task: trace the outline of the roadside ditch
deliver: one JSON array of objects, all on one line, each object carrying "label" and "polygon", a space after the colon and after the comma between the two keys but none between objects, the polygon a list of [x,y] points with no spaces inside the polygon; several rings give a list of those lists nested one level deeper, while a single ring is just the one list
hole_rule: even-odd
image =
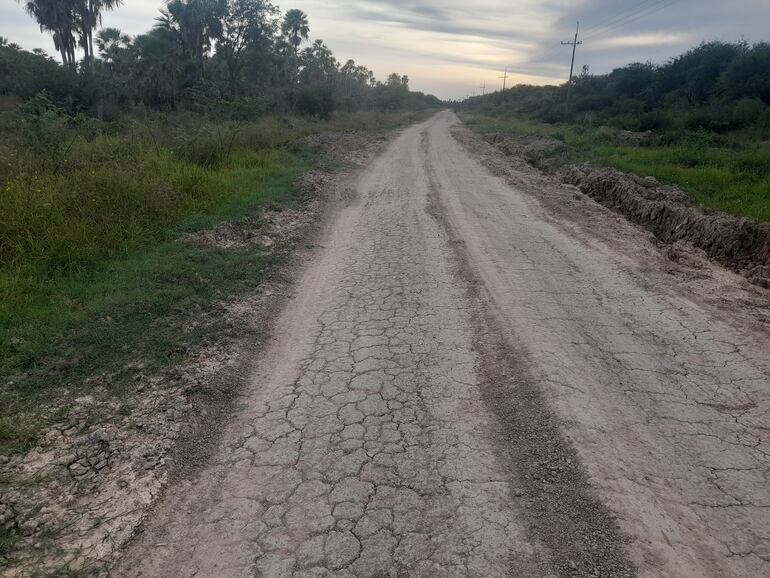
[{"label": "roadside ditch", "polygon": [[652,177],[642,177],[607,168],[597,167],[588,163],[561,165],[553,160],[569,147],[559,140],[540,136],[515,136],[498,133],[484,135],[484,140],[509,156],[522,158],[535,167],[553,175],[563,183],[575,186],[583,193],[605,206],[625,216],[628,220],[649,230],[660,241],[670,245],[685,243],[702,252],[705,256],[742,275],[754,285],[770,290],[770,224],[701,208],[692,204],[686,192],[674,186],[662,184]]}]

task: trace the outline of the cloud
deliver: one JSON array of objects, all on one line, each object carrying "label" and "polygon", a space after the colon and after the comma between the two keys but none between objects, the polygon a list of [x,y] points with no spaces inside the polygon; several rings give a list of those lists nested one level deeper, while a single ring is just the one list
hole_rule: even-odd
[{"label": "cloud", "polygon": [[[341,62],[351,58],[372,68],[380,79],[395,71],[409,75],[414,88],[449,98],[463,96],[485,83],[490,87],[500,86],[502,70],[507,66],[511,72],[509,83],[523,82],[544,83],[562,82],[567,75],[571,50],[559,43],[573,38],[576,21],[580,19],[583,43],[577,50],[576,68],[586,64],[597,74],[633,61],[663,61],[704,40],[766,40],[765,23],[770,12],[766,0],[743,0],[737,4],[719,0],[700,0],[695,11],[690,0],[491,0],[357,0],[276,0],[283,9],[300,8],[309,14],[312,37],[324,39]],[[0,4],[0,34],[28,48],[41,47],[54,53],[50,37],[42,35],[18,3],[5,0]],[[161,4],[160,0],[129,0],[119,10],[105,14],[104,25],[117,27],[134,36],[150,28]]]},{"label": "cloud", "polygon": [[692,34],[679,32],[659,32],[657,33],[652,33],[632,35],[615,36],[599,39],[592,45],[591,50],[603,50],[613,48],[631,48],[658,47],[668,45],[676,45],[691,44],[697,41]]}]

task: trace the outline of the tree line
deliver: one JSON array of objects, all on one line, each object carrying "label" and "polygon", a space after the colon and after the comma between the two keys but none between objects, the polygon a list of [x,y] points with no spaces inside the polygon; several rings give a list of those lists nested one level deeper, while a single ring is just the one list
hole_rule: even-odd
[{"label": "tree line", "polygon": [[370,69],[351,60],[341,64],[321,39],[310,41],[310,25],[306,14],[295,8],[283,13],[268,0],[169,0],[161,7],[153,27],[145,33],[132,37],[115,28],[101,28],[103,12],[119,8],[123,0],[26,0],[22,6],[44,32],[51,35],[62,62],[58,64],[41,50],[26,51],[0,37],[0,95],[25,99],[44,91],[59,104],[78,111],[110,116],[138,106],[165,111],[185,109],[242,120],[273,112],[293,112],[326,118],[334,109],[348,110],[422,108],[440,104],[438,98],[409,90],[409,78],[393,72],[385,81],[378,81]]},{"label": "tree line", "polygon": [[505,91],[467,100],[463,105],[466,109],[518,114],[550,122],[574,121],[604,123],[631,130],[703,129],[720,132],[750,127],[770,129],[770,43],[725,42],[714,41],[704,43],[664,63],[639,62],[615,69],[608,74],[594,75],[585,67],[572,83],[570,101],[567,105],[567,85],[538,87],[520,85]]}]

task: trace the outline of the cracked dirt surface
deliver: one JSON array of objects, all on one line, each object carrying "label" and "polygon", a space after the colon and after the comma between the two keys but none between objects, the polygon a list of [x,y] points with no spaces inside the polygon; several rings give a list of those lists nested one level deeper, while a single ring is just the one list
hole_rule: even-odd
[{"label": "cracked dirt surface", "polygon": [[516,167],[513,174],[496,176],[450,135],[457,118],[447,111],[404,131],[358,180],[355,200],[339,214],[285,312],[213,460],[196,477],[171,488],[152,519],[113,573],[117,576],[441,576],[657,575],[756,576],[770,573],[767,409],[770,405],[767,331],[756,320],[757,308],[731,310],[714,295],[760,300],[734,276],[706,265],[696,273],[671,263],[641,231],[571,190],[538,178],[531,168]]},{"label": "cracked dirt surface", "polygon": [[[622,529],[634,539],[628,549],[642,576],[757,576],[770,574],[770,488],[768,484],[770,437],[766,423],[770,406],[770,360],[767,317],[770,294],[750,286],[745,280],[694,256],[692,265],[670,262],[649,234],[569,187],[560,185],[523,163],[501,167],[501,157],[461,131],[457,135],[473,152],[446,136],[453,119],[446,117],[431,127],[429,161],[449,219],[476,274],[486,288],[511,341],[527,352],[527,365],[561,420],[600,494],[620,518]],[[475,157],[504,180],[482,172]]]}]

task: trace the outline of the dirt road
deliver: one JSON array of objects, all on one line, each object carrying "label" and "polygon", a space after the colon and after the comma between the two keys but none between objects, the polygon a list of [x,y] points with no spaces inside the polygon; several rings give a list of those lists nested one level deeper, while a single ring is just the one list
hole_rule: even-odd
[{"label": "dirt road", "polygon": [[494,177],[494,158],[477,158],[450,134],[456,118],[447,111],[403,132],[356,182],[357,198],[333,222],[316,261],[305,272],[213,461],[191,481],[174,486],[113,574],[120,576],[549,576],[553,575],[770,576],[770,487],[768,483],[770,356],[758,295],[738,277],[707,265],[675,265],[659,252],[648,235],[575,192],[545,181],[524,166]]}]

